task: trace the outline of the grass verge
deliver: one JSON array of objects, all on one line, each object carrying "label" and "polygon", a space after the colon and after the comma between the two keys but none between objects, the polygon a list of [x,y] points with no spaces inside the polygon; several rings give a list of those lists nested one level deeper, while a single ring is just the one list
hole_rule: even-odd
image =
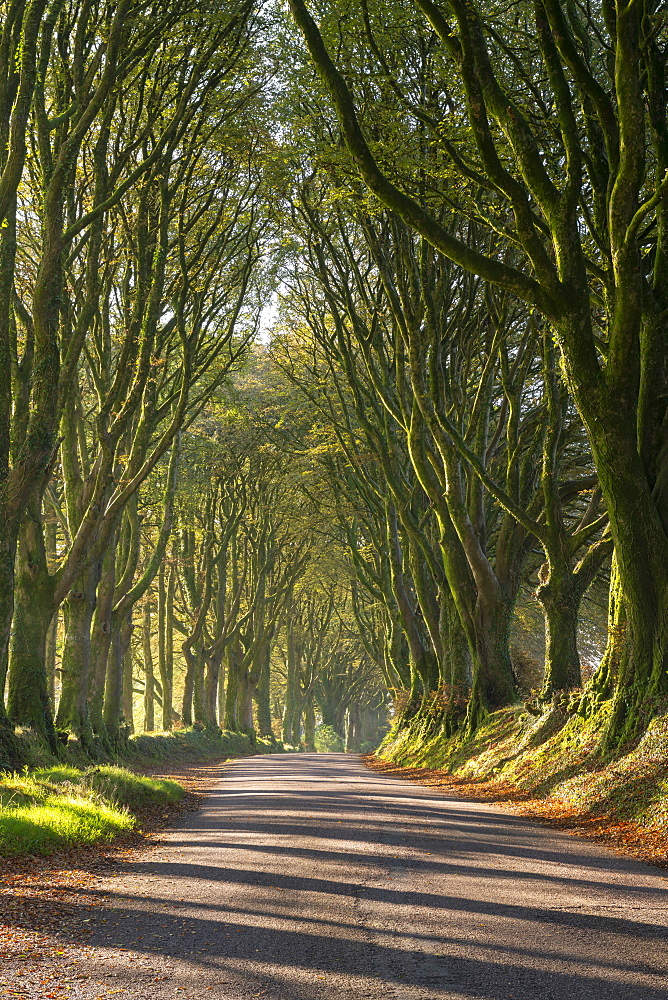
[{"label": "grass verge", "polygon": [[144,777],[114,766],[103,766],[81,770],[68,766],[57,766],[23,774],[0,777],[0,856],[16,856],[29,854],[47,856],[65,848],[111,841],[121,833],[132,830],[136,824],[136,814],[146,802],[158,804],[177,802],[184,794],[180,786],[174,782]]},{"label": "grass verge", "polygon": [[517,707],[493,713],[472,737],[446,737],[437,733],[425,737],[423,730],[390,733],[369,763],[373,768],[398,774],[469,797],[510,804],[514,810],[557,827],[584,834],[654,863],[668,868],[668,714],[654,720],[639,743],[612,758],[601,753],[601,738],[606,720],[604,711],[589,720],[554,709],[538,719]]},{"label": "grass verge", "polygon": [[260,739],[253,741],[248,735],[194,727],[167,733],[143,734],[129,739],[123,754],[112,758],[100,748],[100,763],[93,765],[75,739],[59,750],[59,758],[55,759],[42,739],[27,731],[12,734],[14,742],[10,746],[19,746],[21,755],[12,770],[0,757],[0,768],[13,773],[0,774],[0,857],[18,857],[28,855],[49,856],[64,849],[108,842],[137,828],[158,827],[177,814],[187,792],[178,782],[140,772],[173,768],[178,772],[192,764],[234,758],[255,753],[283,752],[286,748],[282,744]]}]

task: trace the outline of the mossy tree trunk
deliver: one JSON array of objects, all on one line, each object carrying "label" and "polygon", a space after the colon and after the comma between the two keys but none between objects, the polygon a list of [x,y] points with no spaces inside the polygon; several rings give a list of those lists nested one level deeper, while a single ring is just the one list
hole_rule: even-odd
[{"label": "mossy tree trunk", "polygon": [[580,597],[571,574],[560,577],[553,569],[549,578],[537,588],[536,595],[543,608],[545,619],[545,667],[543,693],[545,697],[551,697],[554,692],[569,691],[581,685],[581,668],[577,637],[579,617]]},{"label": "mossy tree trunk", "polygon": [[56,675],[58,623],[59,615],[56,611],[53,616],[47,631],[45,658],[45,666],[47,678],[47,686],[52,712],[55,716],[56,702]]},{"label": "mossy tree trunk", "polygon": [[159,621],[158,623],[159,637],[158,654],[160,678],[162,689],[162,725],[163,731],[170,731],[173,726],[173,687],[174,665],[174,607],[176,576],[174,566],[169,566],[167,584],[165,588],[165,566],[161,565],[158,580]]},{"label": "mossy tree trunk", "polygon": [[241,657],[241,652],[238,639],[234,638],[228,647],[227,656],[228,663],[227,672],[227,687],[225,703],[224,729],[231,731],[239,731],[238,713],[239,679],[239,665]]},{"label": "mossy tree trunk", "polygon": [[361,712],[359,704],[354,703],[349,706],[348,711],[345,750],[352,753],[359,751],[361,744]]},{"label": "mossy tree trunk", "polygon": [[[13,306],[17,247],[17,192],[22,180],[34,106],[33,99],[41,53],[51,45],[53,22],[44,24],[47,3],[16,3],[3,11],[2,42],[0,49],[0,170],[3,181],[0,205],[0,726],[10,728],[5,706],[6,687],[8,676],[15,589],[20,583],[15,577],[16,552],[24,501],[31,493],[34,475],[49,465],[51,448],[44,440],[32,439],[23,452],[29,420],[30,383],[35,349],[34,328],[31,324],[22,345],[22,355],[17,349],[16,323]],[[13,734],[7,734],[8,746],[13,746]],[[51,730],[51,722],[45,720],[45,731]]]},{"label": "mossy tree trunk", "polygon": [[63,611],[65,632],[61,668],[61,693],[56,722],[59,729],[74,731],[86,748],[92,749],[92,733],[88,705],[89,683],[91,660],[91,629],[95,605],[98,574],[96,566],[82,573],[65,599]]},{"label": "mossy tree trunk", "polygon": [[282,738],[284,742],[291,743],[293,738],[294,721],[297,713],[301,694],[299,685],[300,669],[300,651],[294,629],[291,613],[289,612],[287,617],[286,628],[286,650],[285,655],[286,681],[285,702],[282,726]]},{"label": "mossy tree trunk", "polygon": [[121,716],[124,729],[131,735],[136,731],[134,719],[134,697],[133,658],[131,645],[133,628],[132,613],[129,613],[125,619],[121,634],[120,650],[122,654],[121,664],[122,668],[122,711]]},{"label": "mossy tree trunk", "polygon": [[303,715],[304,725],[304,744],[307,751],[315,752],[315,731],[316,727],[315,706],[312,692],[305,700]]},{"label": "mossy tree trunk", "polygon": [[16,564],[16,580],[14,617],[11,642],[8,698],[7,705],[9,717],[14,724],[30,727],[47,738],[54,752],[57,746],[46,672],[46,648],[47,634],[54,611],[54,582],[48,572],[41,520],[41,491],[38,491],[27,511],[20,533]]},{"label": "mossy tree trunk", "polygon": [[[228,624],[226,620],[228,575],[227,564],[228,545],[225,539],[216,558],[215,631],[213,643],[206,652],[206,674],[205,683],[206,717],[207,725],[214,727],[223,722],[224,700],[220,695],[220,688],[224,689],[224,680],[222,671],[225,647],[229,637],[226,631]],[[237,581],[236,569],[232,577]]]},{"label": "mossy tree trunk", "polygon": [[[45,656],[45,666],[47,678],[47,685],[52,711],[55,716],[56,706],[56,666],[59,611],[56,610],[51,620],[47,633]],[[51,517],[45,522],[45,542],[47,558],[47,564],[51,573],[56,569],[57,551],[57,535],[55,519]]]},{"label": "mossy tree trunk", "polygon": [[155,728],[155,719],[154,662],[152,646],[152,604],[149,599],[145,599],[144,603],[142,621],[142,652],[144,668],[145,685],[144,690],[144,723],[143,727],[145,732],[153,732]]},{"label": "mossy tree trunk", "polygon": [[122,744],[122,733],[125,726],[132,725],[132,707],[131,674],[130,670],[130,699],[126,699],[126,684],[125,667],[126,661],[131,662],[129,651],[132,629],[131,614],[112,614],[110,625],[111,641],[105,681],[105,693],[103,710],[104,734],[113,748],[120,749]]},{"label": "mossy tree trunk", "polygon": [[253,715],[253,701],[256,689],[256,685],[250,671],[242,669],[239,673],[237,700],[237,727],[239,731],[255,737],[255,729]]},{"label": "mossy tree trunk", "polygon": [[5,704],[5,693],[9,664],[11,627],[14,611],[15,577],[15,561],[16,557],[14,541],[10,538],[0,536],[0,724],[6,723],[7,719]]},{"label": "mossy tree trunk", "polygon": [[209,725],[208,705],[206,694],[206,661],[204,649],[195,651],[194,657],[193,692],[193,716],[194,722],[204,726]]},{"label": "mossy tree trunk", "polygon": [[273,738],[270,692],[270,678],[271,644],[268,640],[260,651],[260,660],[257,685],[255,693],[257,712],[257,723],[259,735],[266,738]]},{"label": "mossy tree trunk", "polygon": [[90,658],[91,662],[90,681],[89,708],[90,721],[93,733],[103,738],[105,734],[104,717],[104,698],[112,638],[112,621],[115,586],[116,554],[116,534],[114,533],[110,541],[109,547],[103,559],[101,576],[97,591],[96,603],[90,638],[91,646]]}]

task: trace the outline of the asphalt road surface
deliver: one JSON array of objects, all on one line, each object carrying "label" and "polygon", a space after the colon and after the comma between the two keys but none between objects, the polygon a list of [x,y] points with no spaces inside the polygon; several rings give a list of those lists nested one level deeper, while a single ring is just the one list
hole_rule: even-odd
[{"label": "asphalt road surface", "polygon": [[668,899],[666,873],[616,855],[586,841],[548,830],[489,805],[434,794],[432,789],[369,772],[354,756],[293,754],[249,758],[225,766],[202,811],[188,816],[139,862],[102,881],[87,940],[95,949],[91,967],[100,995],[157,1000],[179,996],[236,1000],[263,997],[273,1000],[396,1000],[665,1000],[668,996]]}]

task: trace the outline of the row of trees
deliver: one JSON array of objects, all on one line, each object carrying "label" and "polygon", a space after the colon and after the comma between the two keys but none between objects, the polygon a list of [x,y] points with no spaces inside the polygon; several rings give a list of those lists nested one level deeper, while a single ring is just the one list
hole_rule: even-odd
[{"label": "row of trees", "polygon": [[276,32],[275,13],[250,0],[223,5],[176,0],[165,4],[72,0],[66,3],[13,2],[0,5],[0,77],[3,114],[0,191],[0,662],[0,727],[30,726],[56,746],[58,734],[75,733],[87,749],[118,747],[133,724],[133,697],[139,679],[144,695],[144,726],[152,730],[159,697],[164,728],[172,726],[175,676],[181,722],[272,733],[270,666],[278,663],[276,698],[286,737],[312,745],[318,696],[325,721],[343,737],[344,717],[355,690],[358,717],[373,703],[382,718],[384,701],[374,681],[367,696],[355,676],[371,677],[367,654],[350,630],[346,579],[342,576],[334,626],[333,583],[316,578],[310,529],[300,538],[285,504],[290,485],[258,438],[225,440],[221,429],[232,382],[247,362],[273,280],[280,235],[275,193],[283,171],[271,122],[270,93],[277,55],[266,46]]},{"label": "row of trees", "polygon": [[[668,197],[664,14],[656,2],[488,4],[412,0],[316,5],[290,0],[291,22],[282,8],[241,0],[227,5],[88,0],[50,3],[1,3],[0,77],[5,129],[0,155],[0,690],[7,689],[2,724],[31,726],[55,743],[57,729],[116,746],[133,720],[133,686],[143,688],[145,726],[172,725],[175,705],[182,722],[277,734],[312,745],[318,719],[359,746],[381,726],[389,690],[401,726],[475,728],[487,711],[514,703],[522,693],[516,619],[531,592],[545,622],[544,667],[533,710],[562,706],[586,715],[606,705],[609,747],[636,736],[668,700],[666,471],[665,212]],[[607,646],[593,678],[583,689],[579,643],[592,589],[609,591]],[[275,287],[279,306],[270,344],[251,347]]]},{"label": "row of trees", "polygon": [[300,65],[301,118],[292,142],[306,169],[292,216],[302,249],[291,292],[313,345],[314,366],[323,372],[347,476],[368,499],[374,522],[359,526],[351,544],[361,552],[380,537],[383,549],[359,571],[400,626],[406,655],[392,658],[392,669],[411,690],[410,717],[440,689],[455,712],[464,700],[473,727],[483,711],[513,702],[516,686],[508,645],[511,616],[523,581],[534,572],[546,623],[545,699],[581,688],[576,635],[580,601],[601,568],[611,567],[609,631],[606,654],[589,689],[570,703],[585,714],[604,701],[613,705],[606,738],[610,747],[638,734],[668,698],[668,542],[665,511],[666,407],[666,208],[668,204],[664,11],[651,0],[636,2],[497,4],[419,1],[393,4],[329,4],[316,12],[302,0],[290,0],[290,9],[311,58]]},{"label": "row of trees", "polygon": [[[171,539],[148,586],[133,605],[115,595],[115,613],[122,616],[106,670],[106,692],[88,702],[92,732],[108,745],[117,745],[131,728],[169,730],[176,724],[243,732],[314,748],[317,722],[331,727],[341,742],[355,748],[373,741],[387,714],[387,698],[352,625],[341,555],[325,554],[318,540],[318,518],[299,504],[304,502],[286,459],[261,440],[255,427],[221,437],[219,426],[207,420],[190,434],[182,453],[179,482],[174,492]],[[146,581],[148,569],[155,564],[165,519],[164,500],[156,507],[154,483],[140,493],[135,513],[137,541],[135,580]],[[93,649],[93,660],[100,669],[100,654]]]},{"label": "row of trees", "polygon": [[[2,280],[0,295],[1,446],[0,465],[1,540],[0,689],[9,668],[6,705],[10,720],[55,738],[45,668],[49,629],[62,606],[65,625],[58,726],[89,733],[89,703],[98,722],[105,684],[111,729],[118,728],[118,675],[123,628],[130,610],[154,578],[169,539],[180,436],[236,368],[256,325],[265,272],[257,266],[269,238],[254,157],[263,118],[260,93],[264,68],[256,47],[259,27],[254,4],[239,2],[218,11],[215,5],[84,2],[67,4],[15,3],[3,5],[0,70],[3,83]],[[168,453],[163,524],[153,559],[138,579],[137,499],[140,488]],[[257,123],[251,139],[248,117]]]}]

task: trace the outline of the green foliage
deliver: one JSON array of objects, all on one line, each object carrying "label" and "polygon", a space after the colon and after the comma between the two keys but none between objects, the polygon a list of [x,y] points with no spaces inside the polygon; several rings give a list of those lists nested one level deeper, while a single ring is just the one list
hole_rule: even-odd
[{"label": "green foliage", "polygon": [[344,749],[343,742],[340,736],[331,726],[325,725],[321,725],[315,731],[315,745],[317,752],[321,753],[342,752]]}]

